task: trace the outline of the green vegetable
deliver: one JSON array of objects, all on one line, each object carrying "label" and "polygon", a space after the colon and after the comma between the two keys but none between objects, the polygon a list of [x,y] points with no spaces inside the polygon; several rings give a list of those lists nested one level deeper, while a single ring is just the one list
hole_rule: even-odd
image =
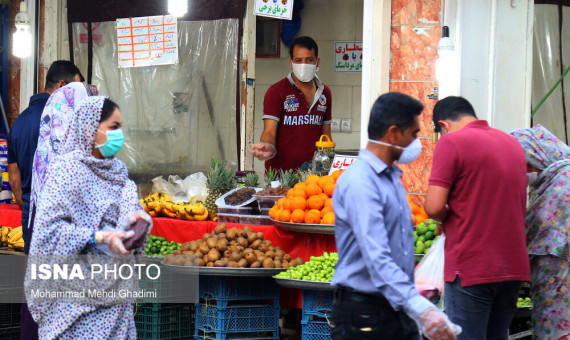
[{"label": "green vegetable", "polygon": [[337,261],[338,261],[338,253],[330,253],[325,252],[322,256],[316,257],[311,255],[310,261],[295,267],[290,267],[287,271],[279,273],[276,277],[293,279],[317,281],[330,282],[334,274]]}]

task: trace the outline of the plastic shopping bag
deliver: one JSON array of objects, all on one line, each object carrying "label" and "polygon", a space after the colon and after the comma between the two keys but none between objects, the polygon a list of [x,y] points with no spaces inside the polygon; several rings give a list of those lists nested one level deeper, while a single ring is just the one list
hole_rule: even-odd
[{"label": "plastic shopping bag", "polygon": [[445,236],[443,235],[438,237],[415,269],[415,285],[420,294],[427,298],[434,303],[437,303],[443,295],[444,287],[444,248]]},{"label": "plastic shopping bag", "polygon": [[208,192],[206,184],[206,177],[201,171],[188,176],[183,180],[177,175],[171,175],[168,177],[168,181],[161,176],[152,179],[153,185],[152,191],[155,192],[168,193],[171,197],[173,202],[189,202],[193,203],[197,201],[203,201],[207,198]]}]

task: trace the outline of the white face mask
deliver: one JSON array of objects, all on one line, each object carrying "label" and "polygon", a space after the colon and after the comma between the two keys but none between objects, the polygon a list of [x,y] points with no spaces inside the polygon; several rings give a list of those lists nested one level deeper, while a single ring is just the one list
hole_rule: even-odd
[{"label": "white face mask", "polygon": [[538,173],[536,172],[529,172],[531,173],[527,173],[528,186],[534,186],[538,180]]},{"label": "white face mask", "polygon": [[420,140],[417,138],[406,147],[403,147],[396,145],[391,144],[376,140],[368,139],[369,142],[382,145],[389,146],[399,149],[404,150],[400,156],[397,162],[400,164],[408,164],[416,160],[419,156],[422,150],[422,145]]},{"label": "white face mask", "polygon": [[302,82],[310,82],[315,76],[318,69],[316,64],[299,64],[293,63],[292,65],[294,74],[297,79]]}]

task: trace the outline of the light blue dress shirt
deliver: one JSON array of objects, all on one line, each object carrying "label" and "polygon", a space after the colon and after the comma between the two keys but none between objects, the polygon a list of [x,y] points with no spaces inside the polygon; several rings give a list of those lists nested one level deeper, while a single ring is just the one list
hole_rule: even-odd
[{"label": "light blue dress shirt", "polygon": [[361,149],[357,160],[339,177],[333,198],[335,215],[335,236],[339,257],[332,283],[335,287],[341,287],[358,292],[384,296],[394,309],[404,311],[413,318],[417,319],[420,314],[433,305],[418,293],[414,286],[414,261],[413,222],[405,191],[400,179],[402,172],[394,163],[389,167],[370,151]]}]

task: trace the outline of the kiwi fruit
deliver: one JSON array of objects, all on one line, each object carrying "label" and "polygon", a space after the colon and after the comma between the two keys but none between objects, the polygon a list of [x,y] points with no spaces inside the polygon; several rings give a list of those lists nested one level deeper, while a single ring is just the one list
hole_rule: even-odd
[{"label": "kiwi fruit", "polygon": [[224,240],[219,240],[216,245],[215,248],[219,251],[223,253],[224,252],[227,250],[227,242],[222,241]]},{"label": "kiwi fruit", "polygon": [[230,261],[234,261],[237,262],[242,259],[242,255],[239,252],[235,251],[237,252],[232,252],[230,256]]},{"label": "kiwi fruit", "polygon": [[205,266],[206,264],[204,260],[205,259],[199,259],[198,264],[200,266]]},{"label": "kiwi fruit", "polygon": [[247,237],[247,235],[246,231],[245,231],[242,229],[238,229],[238,237]]},{"label": "kiwi fruit", "polygon": [[263,262],[263,268],[275,268],[275,265],[273,260],[269,258],[266,258]]},{"label": "kiwi fruit", "polygon": [[169,254],[167,255],[166,255],[164,259],[165,263],[172,264],[173,264],[173,261],[175,257],[175,255]]},{"label": "kiwi fruit", "polygon": [[216,234],[218,234],[225,233],[227,229],[226,225],[223,223],[219,223],[215,228],[213,232]]},{"label": "kiwi fruit", "polygon": [[263,232],[258,232],[257,235],[258,239],[263,240],[264,236]]},{"label": "kiwi fruit", "polygon": [[262,264],[265,259],[266,259],[265,256],[261,255],[257,256],[257,261],[261,262]]},{"label": "kiwi fruit", "polygon": [[283,262],[283,257],[281,256],[275,255],[274,259],[273,257],[274,261],[278,260],[282,262]]},{"label": "kiwi fruit", "polygon": [[239,267],[244,268],[248,266],[249,264],[247,260],[243,258],[242,259],[238,261],[238,263]]},{"label": "kiwi fruit", "polygon": [[253,229],[249,226],[245,226],[241,229],[247,233],[252,232],[253,232]]},{"label": "kiwi fruit", "polygon": [[175,250],[171,253],[174,255],[178,255],[182,254],[181,250],[179,249]]},{"label": "kiwi fruit", "polygon": [[230,241],[229,242],[228,244],[230,245],[230,246],[238,244],[237,243],[235,239]]},{"label": "kiwi fruit", "polygon": [[212,237],[213,236],[209,233],[205,233],[202,238],[203,241],[206,241],[208,239]]},{"label": "kiwi fruit", "polygon": [[283,251],[281,247],[277,246],[276,248],[275,246],[275,250],[276,252],[279,251]]},{"label": "kiwi fruit", "polygon": [[237,242],[240,246],[244,247],[244,249],[248,246],[248,242],[245,238],[240,236],[239,238],[238,236]]},{"label": "kiwi fruit", "polygon": [[217,267],[227,267],[227,262],[223,260],[218,260],[214,262],[214,266]]},{"label": "kiwi fruit", "polygon": [[281,268],[289,268],[290,266],[288,262],[287,261],[283,261],[281,264]]},{"label": "kiwi fruit", "polygon": [[218,237],[218,239],[225,239],[227,240],[226,234],[225,233],[221,233],[217,235]]},{"label": "kiwi fruit", "polygon": [[187,250],[189,251],[183,251],[182,254],[185,255],[195,255],[195,252],[191,251]]},{"label": "kiwi fruit", "polygon": [[262,241],[259,239],[256,240],[252,243],[250,247],[255,250],[261,245]]},{"label": "kiwi fruit", "polygon": [[274,268],[282,268],[282,265],[281,261],[277,260],[275,260],[274,263]]},{"label": "kiwi fruit", "polygon": [[214,262],[209,262],[209,264],[208,262],[206,266],[209,267],[214,267]]},{"label": "kiwi fruit", "polygon": [[179,250],[183,251],[192,250],[191,247],[191,242],[186,242],[182,244]]},{"label": "kiwi fruit", "polygon": [[199,258],[201,258],[205,255],[199,250],[198,249],[195,253],[195,255]]},{"label": "kiwi fruit", "polygon": [[293,260],[292,256],[288,254],[285,254],[283,257],[284,260],[290,262]]},{"label": "kiwi fruit", "polygon": [[233,246],[229,246],[228,249],[229,250],[232,252],[240,252],[240,250],[238,246],[236,245],[231,245]]},{"label": "kiwi fruit", "polygon": [[257,256],[264,256],[264,253],[258,250],[254,250],[254,254]]},{"label": "kiwi fruit", "polygon": [[212,249],[208,254],[208,262],[214,262],[220,259],[220,254],[216,249]]},{"label": "kiwi fruit", "polygon": [[190,244],[190,250],[195,251],[199,248],[199,243],[196,241],[191,241]]},{"label": "kiwi fruit", "polygon": [[185,266],[194,266],[195,264],[194,260],[188,259],[189,260],[185,260],[182,265]]},{"label": "kiwi fruit", "polygon": [[256,248],[259,250],[264,253],[266,253],[268,251],[268,247],[264,244],[262,243]]},{"label": "kiwi fruit", "polygon": [[243,250],[243,253],[244,255],[248,253],[254,253],[254,250],[250,248],[247,248]]},{"label": "kiwi fruit", "polygon": [[247,240],[249,243],[253,243],[256,239],[257,241],[257,234],[252,232],[249,232],[247,235]]},{"label": "kiwi fruit", "polygon": [[268,250],[265,254],[266,257],[271,258],[273,259],[275,256],[275,255],[274,251],[270,250]]},{"label": "kiwi fruit", "polygon": [[260,268],[261,266],[261,262],[257,261],[253,263],[250,266],[250,268]]},{"label": "kiwi fruit", "polygon": [[285,252],[281,249],[278,247],[276,247],[272,250],[275,252],[276,256],[280,256],[283,257],[285,256]]},{"label": "kiwi fruit", "polygon": [[225,250],[223,253],[223,257],[225,258],[229,258],[231,254],[231,251],[229,250]]},{"label": "kiwi fruit", "polygon": [[217,242],[215,239],[211,238],[210,238],[206,240],[206,243],[207,245],[210,249],[215,248],[216,248]]},{"label": "kiwi fruit", "polygon": [[238,235],[238,233],[237,228],[232,228],[226,231],[226,238],[231,241],[232,240],[234,240]]},{"label": "kiwi fruit", "polygon": [[[177,257],[173,260],[173,264],[178,265],[184,265],[184,264],[187,260],[180,256],[175,256]],[[197,261],[193,259],[192,259],[194,264]]]},{"label": "kiwi fruit", "polygon": [[257,256],[256,258],[255,254],[251,253],[247,253],[246,255],[245,253],[245,258],[248,262],[249,264],[253,264],[252,263],[257,261]]},{"label": "kiwi fruit", "polygon": [[239,267],[238,263],[234,261],[230,261],[228,264],[228,267],[236,268]]},{"label": "kiwi fruit", "polygon": [[300,257],[297,257],[295,260],[295,262],[298,264],[296,265],[300,265],[304,264],[304,260]]}]

